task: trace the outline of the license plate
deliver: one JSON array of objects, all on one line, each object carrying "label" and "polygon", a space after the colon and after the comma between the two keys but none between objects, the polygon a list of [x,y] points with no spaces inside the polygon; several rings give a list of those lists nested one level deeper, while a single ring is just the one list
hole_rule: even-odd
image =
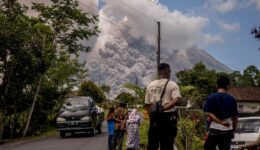
[{"label": "license plate", "polygon": [[69,120],[68,125],[77,125],[77,122],[75,121],[70,121]]}]

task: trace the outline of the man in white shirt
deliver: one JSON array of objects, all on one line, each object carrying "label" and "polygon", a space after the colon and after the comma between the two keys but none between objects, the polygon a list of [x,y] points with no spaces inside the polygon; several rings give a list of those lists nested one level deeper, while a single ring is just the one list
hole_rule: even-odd
[{"label": "man in white shirt", "polygon": [[178,85],[175,82],[171,81],[167,81],[170,79],[171,71],[170,67],[169,65],[165,63],[161,63],[158,67],[159,75],[159,79],[157,80],[152,81],[147,87],[145,99],[146,108],[149,113],[151,105],[159,101],[165,86],[165,91],[162,97],[162,100],[163,112],[158,119],[151,119],[153,116],[152,117],[150,113],[150,123],[148,137],[148,144],[147,149],[150,150],[158,150],[160,144],[160,150],[173,150],[174,138],[176,137],[177,131],[177,114],[173,109],[181,98],[181,96]]}]

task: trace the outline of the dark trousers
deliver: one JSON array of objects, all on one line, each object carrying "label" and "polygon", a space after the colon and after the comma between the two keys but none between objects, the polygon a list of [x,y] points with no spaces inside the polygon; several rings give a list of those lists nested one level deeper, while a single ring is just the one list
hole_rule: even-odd
[{"label": "dark trousers", "polygon": [[114,135],[109,135],[108,140],[108,150],[113,150],[113,143]]},{"label": "dark trousers", "polygon": [[147,150],[158,150],[159,146],[160,148],[160,150],[172,150],[175,148],[173,147],[174,141],[175,136],[176,138],[177,130],[177,118],[174,118],[178,116],[176,116],[171,112],[167,113],[160,114],[159,121],[158,118],[153,118],[153,116],[150,117],[150,125],[148,133],[148,143]]},{"label": "dark trousers", "polygon": [[122,146],[124,138],[125,132],[127,131],[123,130],[115,130],[114,141],[113,142],[113,146],[114,150],[122,150]]},{"label": "dark trousers", "polygon": [[223,131],[214,129],[210,129],[209,132],[208,138],[205,143],[204,145],[204,149],[207,150],[215,150],[218,145],[218,150],[229,150],[230,148],[231,140],[233,136],[233,134],[231,130],[227,131]]}]

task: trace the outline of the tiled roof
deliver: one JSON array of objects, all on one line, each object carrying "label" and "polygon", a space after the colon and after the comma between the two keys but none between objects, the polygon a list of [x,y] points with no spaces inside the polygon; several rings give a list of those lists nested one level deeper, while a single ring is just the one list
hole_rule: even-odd
[{"label": "tiled roof", "polygon": [[260,104],[260,87],[235,87],[230,89],[229,88],[228,93],[231,95],[238,101],[242,101],[259,102]]}]

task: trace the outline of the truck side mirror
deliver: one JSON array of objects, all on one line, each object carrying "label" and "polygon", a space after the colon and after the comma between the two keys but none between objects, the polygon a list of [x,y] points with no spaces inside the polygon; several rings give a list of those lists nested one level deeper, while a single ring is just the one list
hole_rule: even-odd
[{"label": "truck side mirror", "polygon": [[97,114],[97,113],[96,109],[92,109],[91,112],[91,114]]}]

